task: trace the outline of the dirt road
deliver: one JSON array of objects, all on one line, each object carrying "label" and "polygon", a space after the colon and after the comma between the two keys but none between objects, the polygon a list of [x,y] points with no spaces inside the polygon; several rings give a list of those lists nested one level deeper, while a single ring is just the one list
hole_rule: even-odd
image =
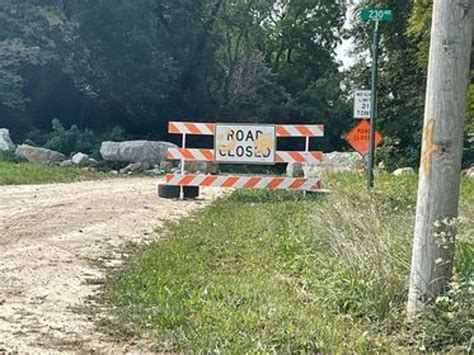
[{"label": "dirt road", "polygon": [[130,178],[78,183],[25,186],[10,186],[0,187],[0,353],[120,353],[131,350],[122,344],[115,344],[105,335],[97,332],[94,325],[97,318],[79,310],[87,309],[87,299],[98,292],[97,280],[103,277],[103,271],[96,262],[103,259],[110,265],[118,265],[122,260],[117,247],[129,242],[142,243],[154,237],[153,232],[164,220],[181,216],[198,207],[204,206],[218,193],[204,190],[199,201],[175,201],[156,198],[157,178]]}]

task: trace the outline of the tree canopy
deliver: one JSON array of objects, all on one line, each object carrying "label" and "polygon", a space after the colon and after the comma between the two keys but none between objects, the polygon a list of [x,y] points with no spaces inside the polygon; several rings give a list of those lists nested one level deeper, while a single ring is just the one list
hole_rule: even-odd
[{"label": "tree canopy", "polygon": [[[76,125],[80,129],[108,130],[120,125],[129,136],[166,138],[166,125],[169,120],[248,122],[309,122],[326,124],[328,135],[322,146],[323,150],[348,149],[341,137],[353,125],[351,92],[355,89],[369,86],[371,25],[351,18],[351,30],[343,28],[350,1],[342,0],[63,0],[3,0],[0,7],[0,125],[11,129],[17,137],[26,138],[31,130],[50,130],[52,118],[59,118],[65,127]],[[387,139],[379,157],[396,165],[417,165],[419,151],[430,22],[429,14],[430,0],[363,0],[357,5],[394,9],[396,21],[382,25],[379,109],[380,127]],[[352,68],[342,70],[334,52],[344,37],[354,39],[357,62]],[[472,132],[472,119],[467,123]]]}]

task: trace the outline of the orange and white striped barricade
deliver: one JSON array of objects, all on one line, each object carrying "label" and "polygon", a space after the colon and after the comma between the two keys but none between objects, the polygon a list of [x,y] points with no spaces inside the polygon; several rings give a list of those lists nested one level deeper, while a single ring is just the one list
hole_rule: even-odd
[{"label": "orange and white striped barricade", "polygon": [[[167,153],[168,160],[181,160],[181,174],[167,174],[166,179],[167,186],[181,186],[181,198],[183,198],[183,187],[189,186],[202,187],[207,187],[261,189],[284,189],[302,191],[317,191],[321,189],[321,181],[316,178],[308,178],[307,165],[320,163],[324,157],[321,151],[310,151],[310,138],[324,137],[324,125],[278,125],[240,124],[177,122],[169,122],[169,134],[182,134],[182,148],[170,148]],[[215,175],[185,174],[185,161],[210,161],[228,164],[265,164],[270,165],[278,163],[300,163],[304,165],[304,178],[270,176],[237,176]],[[277,151],[276,146],[277,138],[288,138],[296,137],[305,138],[305,151]],[[186,147],[186,135],[203,135],[214,136],[214,149],[199,149]]]}]

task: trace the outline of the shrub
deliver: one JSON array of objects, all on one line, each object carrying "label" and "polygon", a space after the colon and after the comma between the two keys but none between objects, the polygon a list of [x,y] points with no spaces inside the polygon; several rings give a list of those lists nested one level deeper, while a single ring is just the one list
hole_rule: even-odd
[{"label": "shrub", "polygon": [[0,153],[0,162],[5,162],[18,163],[23,162],[26,160],[16,155],[14,152],[10,151],[3,151],[1,152]]},{"label": "shrub", "polygon": [[99,150],[101,142],[105,140],[123,140],[124,136],[124,131],[119,127],[114,127],[111,131],[104,133],[98,133],[89,129],[81,130],[74,124],[69,129],[65,129],[59,119],[56,118],[52,120],[52,131],[48,133],[43,133],[37,130],[30,132],[28,139],[25,143],[36,146],[42,146],[46,148],[61,152],[66,155],[70,155],[77,152],[82,152],[90,155],[95,158],[100,158]]}]

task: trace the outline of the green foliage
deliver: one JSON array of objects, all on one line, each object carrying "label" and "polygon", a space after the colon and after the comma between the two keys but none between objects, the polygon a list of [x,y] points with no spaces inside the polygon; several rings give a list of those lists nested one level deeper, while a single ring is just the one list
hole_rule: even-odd
[{"label": "green foliage", "polygon": [[[392,169],[403,166],[418,167],[421,144],[421,130],[423,119],[423,110],[426,75],[417,62],[419,39],[410,38],[407,34],[413,0],[398,1],[390,0],[365,0],[358,3],[357,8],[372,7],[393,9],[395,18],[393,22],[385,22],[381,24],[379,87],[378,98],[378,126],[386,139],[379,156],[387,168]],[[373,24],[356,21],[349,33],[356,41],[356,51],[360,53],[369,50],[372,42]],[[350,88],[370,87],[370,66],[364,55],[350,71]]]},{"label": "green foliage", "polygon": [[[344,20],[346,1],[309,0],[301,2],[269,0],[164,0],[159,2],[151,0],[109,0],[78,2],[65,2],[27,0],[20,2],[7,2],[0,7],[5,24],[0,31],[0,41],[4,40],[4,56],[0,56],[0,69],[5,68],[5,82],[0,81],[0,116],[15,135],[33,128],[44,130],[51,117],[68,117],[65,126],[75,125],[82,130],[86,127],[104,129],[119,124],[132,134],[166,136],[166,122],[172,119],[256,122],[313,122],[333,125],[325,144],[328,149],[338,148],[342,143],[339,138],[349,117],[349,106],[339,84],[340,80],[334,51]],[[8,60],[2,68],[2,58],[15,57],[13,66]],[[63,146],[61,142],[53,142],[55,146]]]},{"label": "green foliage", "polygon": [[4,162],[17,163],[24,162],[26,161],[22,158],[18,156],[12,151],[0,151],[0,162]]},{"label": "green foliage", "polygon": [[[428,66],[430,39],[431,23],[433,0],[420,0],[413,2],[406,32],[408,36],[417,46],[416,57],[419,69],[426,74]],[[464,131],[465,135],[464,140],[465,142],[463,156],[463,162],[466,167],[471,166],[474,162],[474,74],[474,70],[471,70],[467,101],[465,127]],[[474,47],[471,52],[474,54]]]},{"label": "green foliage", "polygon": [[420,0],[413,3],[410,15],[409,22],[407,29],[407,35],[416,40],[417,44],[417,58],[419,66],[426,72],[428,66],[431,22],[433,0]]},{"label": "green foliage", "polygon": [[[446,295],[438,298],[435,304],[429,306],[419,315],[414,327],[408,331],[406,342],[413,344],[417,348],[429,352],[440,352],[469,353],[473,350],[472,345],[474,333],[474,299],[473,295],[474,275],[474,266],[473,262],[474,252],[473,221],[461,221],[456,238],[456,246],[455,273],[450,285],[450,290]],[[470,203],[474,202],[471,196]]]},{"label": "green foliage", "polygon": [[[466,298],[456,297],[454,324],[447,324],[441,318],[448,313],[425,313],[417,324],[410,327],[405,323],[404,313],[407,291],[416,190],[416,177],[379,176],[376,192],[367,196],[363,178],[345,175],[331,176],[328,184],[333,193],[329,195],[313,195],[305,199],[296,193],[264,191],[236,191],[230,197],[216,201],[208,208],[178,222],[167,223],[156,242],[138,252],[120,273],[110,280],[107,291],[119,321],[113,326],[135,332],[152,331],[159,346],[171,351],[245,353],[250,352],[393,353],[418,351],[421,347],[439,351],[469,346],[470,309]],[[465,235],[458,247],[454,284],[467,281],[472,288],[471,260],[474,256],[472,235]],[[474,213],[472,200],[473,182],[465,180],[462,189],[462,214],[467,224],[465,230],[472,228]],[[457,326],[460,334],[454,332]]]},{"label": "green foliage", "polygon": [[71,18],[67,17],[63,7],[50,1],[46,1],[40,5],[38,1],[3,1],[0,7],[0,20],[2,24],[0,31],[0,77],[0,103],[8,108],[23,111],[30,98],[25,95],[24,90],[28,81],[27,68],[40,68],[54,64],[58,65],[64,70],[72,71],[79,62],[74,54],[82,52],[77,40],[77,23]]},{"label": "green foliage", "polygon": [[98,134],[89,129],[81,131],[76,125],[72,125],[69,129],[65,129],[59,119],[53,119],[51,124],[52,128],[52,131],[48,133],[44,133],[36,131],[30,133],[27,143],[30,144],[42,146],[46,148],[61,152],[66,155],[70,155],[78,152],[82,152],[96,158],[100,158],[100,154],[99,151],[101,142],[106,140],[119,141],[124,139],[124,132],[120,127],[116,127],[107,133]]},{"label": "green foliage", "polygon": [[88,180],[103,178],[105,176],[99,173],[73,168],[52,167],[27,163],[11,163],[13,162],[3,160],[2,156],[0,156],[0,185],[36,184],[52,183],[57,182],[70,182]]}]

